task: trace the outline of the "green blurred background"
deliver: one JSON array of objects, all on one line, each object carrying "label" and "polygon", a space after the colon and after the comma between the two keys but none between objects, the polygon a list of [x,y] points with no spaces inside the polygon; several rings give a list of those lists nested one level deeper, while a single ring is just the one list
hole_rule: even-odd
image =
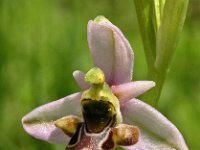
[{"label": "green blurred background", "polygon": [[[88,0],[86,1],[76,0],[0,0],[0,120],[0,149],[5,150],[36,150],[40,149],[57,150],[64,149],[64,146],[53,145],[33,138],[26,133],[22,128],[21,121],[22,116],[34,108],[38,106],[63,97],[69,94],[80,90],[72,76],[73,71],[79,69],[85,71],[92,67],[92,63],[87,44],[87,24],[88,20],[93,19],[98,15],[104,15],[108,18],[121,29],[129,40],[134,50],[135,55],[134,80],[142,80],[146,78],[146,64],[140,35],[134,5],[132,0]],[[184,136],[189,148],[193,150],[200,150],[200,81],[199,77],[200,71],[200,0],[191,0],[183,32],[173,59],[167,80],[162,93],[158,108],[167,117],[177,126]]]}]

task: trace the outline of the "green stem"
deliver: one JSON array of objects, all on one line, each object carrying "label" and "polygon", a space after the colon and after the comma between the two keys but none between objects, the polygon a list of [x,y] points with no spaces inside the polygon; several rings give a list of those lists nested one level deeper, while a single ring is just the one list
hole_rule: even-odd
[{"label": "green stem", "polygon": [[150,70],[149,69],[148,76],[148,80],[151,80],[155,82],[156,84],[156,86],[154,88],[147,92],[143,95],[141,96],[141,100],[142,99],[146,102],[155,107],[156,107],[157,104],[164,84],[167,73],[167,70],[166,69],[162,70],[159,70],[154,68]]}]

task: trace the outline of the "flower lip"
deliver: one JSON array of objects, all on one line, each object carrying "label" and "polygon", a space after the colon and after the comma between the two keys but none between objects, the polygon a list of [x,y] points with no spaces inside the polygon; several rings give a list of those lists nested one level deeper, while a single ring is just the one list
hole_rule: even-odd
[{"label": "flower lip", "polygon": [[89,99],[85,99],[81,101],[82,107],[82,111],[83,115],[86,125],[86,131],[90,133],[99,133],[103,131],[106,127],[112,127],[116,122],[116,111],[114,107],[110,102],[106,101],[98,100],[99,101]]}]

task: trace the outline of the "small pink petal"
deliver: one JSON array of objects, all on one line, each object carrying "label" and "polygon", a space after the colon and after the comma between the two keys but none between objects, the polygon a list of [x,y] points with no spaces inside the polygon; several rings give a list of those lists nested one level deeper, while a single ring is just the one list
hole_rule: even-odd
[{"label": "small pink petal", "polygon": [[94,64],[95,66],[100,68],[104,71],[106,78],[107,83],[110,85],[116,85],[124,83],[129,82],[132,80],[133,65],[133,52],[131,47],[129,43],[120,30],[111,23],[107,21],[108,22],[99,22],[89,21],[88,26],[88,40],[89,46],[93,59]]},{"label": "small pink petal", "polygon": [[81,71],[77,70],[73,72],[74,79],[75,79],[78,84],[81,88],[81,89],[85,90],[89,88],[91,86],[89,84],[84,81],[84,79],[85,73]]},{"label": "small pink petal", "polygon": [[179,131],[170,121],[154,108],[147,104],[141,101],[136,99],[131,99],[133,100],[128,101],[122,105],[121,104],[121,109],[123,117],[124,122],[128,124],[136,125],[140,130],[140,135],[139,142],[132,146],[128,147],[124,147],[125,150],[134,150],[159,149],[171,150],[173,149],[188,150],[188,149],[183,137]]},{"label": "small pink petal", "polygon": [[155,82],[151,81],[133,81],[135,82],[131,82],[122,84],[116,86],[112,86],[111,89],[114,94],[118,97],[119,100],[120,98],[120,102],[124,103],[127,100],[134,98],[142,94],[150,89],[155,86]]},{"label": "small pink petal", "polygon": [[63,144],[67,144],[69,140],[69,136],[68,138],[61,129],[56,128],[54,124],[54,121],[64,116],[69,115],[76,115],[81,117],[81,110],[80,103],[81,93],[77,93],[70,95],[56,101],[54,101],[39,107],[35,109],[22,118],[22,122],[23,126],[27,133],[38,139],[44,140],[49,142],[52,143]]}]

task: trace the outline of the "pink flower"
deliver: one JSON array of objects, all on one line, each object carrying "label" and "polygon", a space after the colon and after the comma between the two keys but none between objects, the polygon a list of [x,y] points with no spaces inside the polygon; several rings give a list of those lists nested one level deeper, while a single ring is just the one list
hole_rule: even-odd
[{"label": "pink flower", "polygon": [[[139,130],[139,136],[136,142],[122,147],[127,150],[138,150],[173,149],[188,150],[187,146],[181,134],[177,128],[159,112],[154,108],[147,104],[135,98],[155,86],[155,83],[151,81],[136,81],[132,82],[133,68],[133,52],[129,43],[120,30],[105,18],[100,16],[93,21],[89,21],[88,26],[88,41],[94,64],[95,67],[101,68],[105,75],[105,80],[114,95],[118,98],[120,106],[120,113],[123,119],[123,123],[131,125],[132,129],[134,124]],[[55,126],[56,120],[63,120],[61,118],[72,115],[77,117],[71,117],[78,122],[79,118],[83,118],[81,108],[81,100],[82,92],[78,92],[60,99],[41,106],[35,109],[22,118],[22,122],[23,126],[27,133],[38,139],[44,140],[56,144],[68,144],[71,138],[60,129]],[[83,90],[86,90],[91,86],[83,80],[85,75],[82,71],[75,71],[73,74],[76,81]],[[79,139],[79,146],[83,145],[92,150],[99,148],[97,144],[103,141],[97,140],[101,135],[100,133],[96,139],[96,143],[91,143],[87,136],[83,139]],[[119,126],[113,127],[112,130],[124,129],[123,124],[119,124]],[[109,133],[104,132],[102,135],[109,139]],[[125,126],[127,129],[129,126]]]}]

